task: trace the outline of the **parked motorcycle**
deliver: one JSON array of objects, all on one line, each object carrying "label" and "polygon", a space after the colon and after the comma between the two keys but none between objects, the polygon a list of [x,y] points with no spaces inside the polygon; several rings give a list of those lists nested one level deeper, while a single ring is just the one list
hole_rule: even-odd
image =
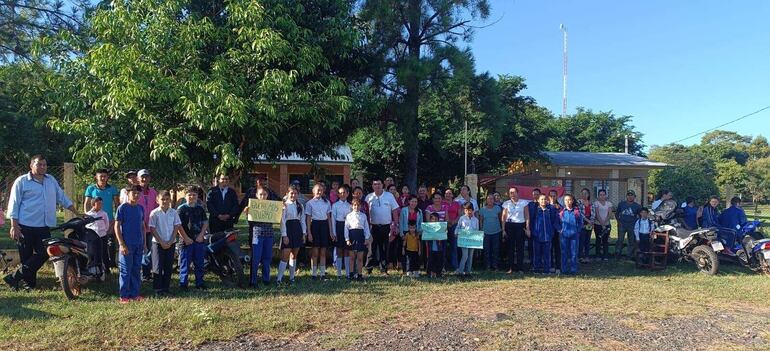
[{"label": "parked motorcycle", "polygon": [[744,223],[744,224],[735,229],[729,228],[719,228],[719,235],[720,241],[731,250],[724,250],[719,256],[719,258],[742,265],[756,272],[760,272],[770,277],[770,238],[765,238],[757,230],[761,224],[760,220]]},{"label": "parked motorcycle", "polygon": [[690,261],[694,263],[700,272],[712,275],[717,274],[719,267],[719,261],[716,253],[724,251],[724,245],[717,239],[717,228],[706,228],[693,230],[689,230],[683,227],[675,219],[684,217],[682,209],[675,209],[664,213],[654,216],[656,224],[655,233],[667,233],[669,237],[669,257],[676,261]]},{"label": "parked motorcycle", "polygon": [[89,252],[94,250],[93,242],[99,239],[98,234],[90,229],[86,228],[87,225],[101,219],[100,217],[88,217],[82,218],[73,218],[60,226],[50,229],[54,231],[60,230],[65,233],[63,238],[51,238],[43,240],[50,259],[54,265],[55,274],[64,292],[68,299],[76,299],[81,293],[83,285],[93,282],[105,282],[107,271],[102,262],[94,263],[89,267]]},{"label": "parked motorcycle", "polygon": [[223,282],[239,287],[243,287],[246,282],[244,275],[240,246],[237,236],[239,232],[236,230],[204,235],[204,239],[209,243],[207,252],[204,263],[206,270],[217,274]]}]

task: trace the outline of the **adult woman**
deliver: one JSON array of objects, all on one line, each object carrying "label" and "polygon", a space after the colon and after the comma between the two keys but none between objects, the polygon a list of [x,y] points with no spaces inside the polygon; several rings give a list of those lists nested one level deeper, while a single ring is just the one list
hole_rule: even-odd
[{"label": "adult woman", "polygon": [[578,201],[578,208],[583,217],[583,222],[584,224],[580,233],[578,248],[579,263],[587,263],[589,260],[589,254],[591,237],[595,218],[595,215],[591,201],[591,197],[590,190],[584,187],[581,191],[581,197]]},{"label": "adult woman", "polygon": [[470,202],[473,206],[474,212],[474,216],[478,209],[479,209],[477,201],[471,197],[470,192],[470,187],[466,185],[463,185],[460,189],[460,193],[459,195],[454,201],[459,203],[462,207],[466,202]]},{"label": "adult woman", "polygon": [[607,195],[606,190],[602,189],[598,193],[599,200],[593,203],[593,207],[596,212],[595,215],[595,224],[594,229],[596,237],[596,255],[604,261],[608,261],[608,256],[609,238],[611,230],[610,220],[612,217],[613,208],[614,206],[612,202],[607,200]]},{"label": "adult woman", "polygon": [[401,188],[401,192],[400,197],[396,199],[402,207],[407,205],[410,197],[410,190],[408,186],[404,184]]},{"label": "adult woman", "polygon": [[454,200],[454,193],[451,188],[445,190],[444,195],[445,193],[444,199],[448,206],[446,217],[448,232],[448,238],[446,246],[446,256],[445,268],[448,270],[455,270],[458,265],[457,239],[455,235],[455,231],[458,220],[461,215],[462,208],[460,203]]}]

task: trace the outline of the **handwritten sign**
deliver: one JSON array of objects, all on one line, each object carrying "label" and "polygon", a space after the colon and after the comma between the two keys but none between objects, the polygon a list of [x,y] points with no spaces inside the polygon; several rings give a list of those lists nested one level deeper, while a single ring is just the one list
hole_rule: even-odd
[{"label": "handwritten sign", "polygon": [[483,249],[484,233],[483,231],[475,230],[470,230],[464,229],[457,232],[458,243],[457,246],[462,248]]},{"label": "handwritten sign", "polygon": [[447,222],[424,222],[421,227],[422,231],[422,240],[447,240]]},{"label": "handwritten sign", "polygon": [[280,223],[283,209],[283,203],[279,201],[261,200],[255,199],[249,199],[248,208],[248,221],[262,222],[267,223]]}]

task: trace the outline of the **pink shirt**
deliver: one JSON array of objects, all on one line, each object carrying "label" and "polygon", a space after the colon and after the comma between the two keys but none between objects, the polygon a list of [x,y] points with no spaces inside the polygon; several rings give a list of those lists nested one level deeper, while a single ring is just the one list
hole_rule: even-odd
[{"label": "pink shirt", "polygon": [[447,219],[450,222],[455,223],[458,219],[460,217],[461,207],[460,203],[457,202],[452,200],[450,204],[448,204]]},{"label": "pink shirt", "polygon": [[429,205],[425,210],[428,214],[433,213],[437,213],[438,216],[440,221],[446,221],[447,215],[448,209],[449,211],[449,206],[446,202],[442,202],[442,203],[439,207],[441,208],[435,208],[434,204]]},{"label": "pink shirt", "polygon": [[140,195],[138,202],[138,204],[142,206],[144,211],[144,221],[147,229],[149,230],[149,225],[150,215],[153,210],[160,206],[157,202],[157,197],[158,193],[154,188],[150,187],[149,189],[143,191]]}]

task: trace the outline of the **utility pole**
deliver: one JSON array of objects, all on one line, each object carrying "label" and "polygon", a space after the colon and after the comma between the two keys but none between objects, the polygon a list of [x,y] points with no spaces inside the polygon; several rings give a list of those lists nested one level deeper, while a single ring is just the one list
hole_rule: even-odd
[{"label": "utility pole", "polygon": [[625,149],[624,149],[626,154],[630,153],[629,152],[629,136],[627,133],[625,136]]},{"label": "utility pole", "polygon": [[562,118],[566,117],[567,113],[567,86],[568,64],[568,39],[566,26],[561,23],[560,28],[563,34],[563,83],[562,106]]},{"label": "utility pole", "polygon": [[466,119],[464,127],[465,128],[464,137],[464,150],[465,148],[464,155],[464,174],[463,185],[465,182],[466,177],[467,179],[468,169],[468,143],[468,123]]}]

